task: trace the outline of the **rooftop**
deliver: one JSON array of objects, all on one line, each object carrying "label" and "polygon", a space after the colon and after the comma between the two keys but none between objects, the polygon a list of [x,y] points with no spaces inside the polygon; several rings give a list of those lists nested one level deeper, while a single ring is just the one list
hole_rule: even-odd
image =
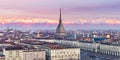
[{"label": "rooftop", "polygon": [[47,42],[41,41],[30,41],[25,43],[33,45],[39,45],[50,48],[51,49],[62,49],[73,48],[77,48],[75,47],[70,46],[66,46],[56,43]]},{"label": "rooftop", "polygon": [[14,45],[16,46],[8,46],[4,49],[9,50],[23,50],[24,48],[25,47],[18,45]]}]

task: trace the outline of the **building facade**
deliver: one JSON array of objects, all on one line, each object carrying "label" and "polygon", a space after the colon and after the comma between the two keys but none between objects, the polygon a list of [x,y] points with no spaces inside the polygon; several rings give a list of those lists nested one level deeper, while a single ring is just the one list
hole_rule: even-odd
[{"label": "building facade", "polygon": [[61,40],[40,40],[43,41],[50,42],[54,42],[64,45],[71,46],[80,47],[80,49],[88,51],[96,52],[97,53],[101,53],[109,55],[117,56],[120,57],[120,46],[114,45],[101,44],[97,43],[86,43],[75,41]]},{"label": "building facade", "polygon": [[46,55],[45,51],[37,50],[25,50],[27,51],[23,51],[23,60],[46,60]]},{"label": "building facade", "polygon": [[69,46],[66,46],[60,45],[56,43],[47,43],[47,45],[45,45],[46,49],[46,54],[47,60],[80,60],[80,48],[73,47]]},{"label": "building facade", "polygon": [[54,49],[50,50],[50,55],[49,53],[50,59],[48,60],[80,60],[80,48],[69,48],[67,49]]},{"label": "building facade", "polygon": [[23,60],[23,50],[8,50],[4,51],[5,56],[5,60]]},{"label": "building facade", "polygon": [[[4,57],[5,55],[5,60],[46,60],[46,54],[44,50],[40,50],[36,49],[32,50],[34,49],[11,49],[13,50],[9,49],[10,50],[4,49],[3,52]],[[2,58],[2,57],[1,56],[1,58]]]}]

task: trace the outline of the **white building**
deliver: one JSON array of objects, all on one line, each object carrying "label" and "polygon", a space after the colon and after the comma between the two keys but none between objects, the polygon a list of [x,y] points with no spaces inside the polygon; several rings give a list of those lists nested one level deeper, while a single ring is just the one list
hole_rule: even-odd
[{"label": "white building", "polygon": [[5,56],[5,60],[23,60],[23,50],[5,50],[4,52]]},{"label": "white building", "polygon": [[46,53],[46,59],[49,60],[80,60],[80,48],[72,47],[70,46],[66,46],[60,45],[56,43],[48,43],[44,44],[45,45],[41,44],[45,47]]},{"label": "white building", "polygon": [[45,51],[41,50],[26,50],[24,51],[23,52],[23,60],[46,60],[46,55]]},{"label": "white building", "polygon": [[105,44],[107,45],[103,44],[95,43],[84,43],[76,41],[60,40],[42,40],[41,41],[52,42],[56,43],[54,42],[64,45],[70,46],[81,47],[79,48],[84,50],[96,52],[107,54],[109,55],[120,56],[120,46],[110,45]]},{"label": "white building", "polygon": [[26,49],[19,47],[11,47],[3,49],[3,55],[5,56],[5,60],[46,60],[46,56],[45,51],[36,49],[32,50],[34,49]]},{"label": "white building", "polygon": [[65,48],[67,49],[53,49],[49,50],[49,55],[48,53],[49,59],[50,60],[80,60],[80,49],[78,48],[67,48],[69,49]]}]

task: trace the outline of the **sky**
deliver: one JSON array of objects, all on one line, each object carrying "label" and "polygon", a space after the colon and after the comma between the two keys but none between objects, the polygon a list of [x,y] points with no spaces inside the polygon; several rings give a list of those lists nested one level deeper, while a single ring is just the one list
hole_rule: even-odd
[{"label": "sky", "polygon": [[72,29],[70,28],[74,27],[74,29],[119,29],[120,25],[120,0],[0,0],[0,25],[1,29],[8,27],[10,27],[20,29],[19,27],[21,27],[21,29],[55,29],[58,23],[59,17],[59,10],[61,7],[62,11],[62,19],[65,26],[65,28]]}]

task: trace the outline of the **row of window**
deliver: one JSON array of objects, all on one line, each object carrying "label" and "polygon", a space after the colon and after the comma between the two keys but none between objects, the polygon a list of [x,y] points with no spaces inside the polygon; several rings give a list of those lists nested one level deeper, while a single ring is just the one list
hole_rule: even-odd
[{"label": "row of window", "polygon": [[51,57],[54,58],[61,58],[70,57],[77,56],[78,58],[79,54],[72,54],[70,55],[56,55]]},{"label": "row of window", "polygon": [[69,52],[54,52],[57,54],[71,54],[80,53],[78,52],[71,52],[67,51]]},{"label": "row of window", "polygon": [[17,56],[15,57],[19,57],[19,53],[21,52],[17,51],[15,52],[17,53],[14,53],[11,51],[9,51],[9,57],[12,57],[13,55],[14,54]]}]

